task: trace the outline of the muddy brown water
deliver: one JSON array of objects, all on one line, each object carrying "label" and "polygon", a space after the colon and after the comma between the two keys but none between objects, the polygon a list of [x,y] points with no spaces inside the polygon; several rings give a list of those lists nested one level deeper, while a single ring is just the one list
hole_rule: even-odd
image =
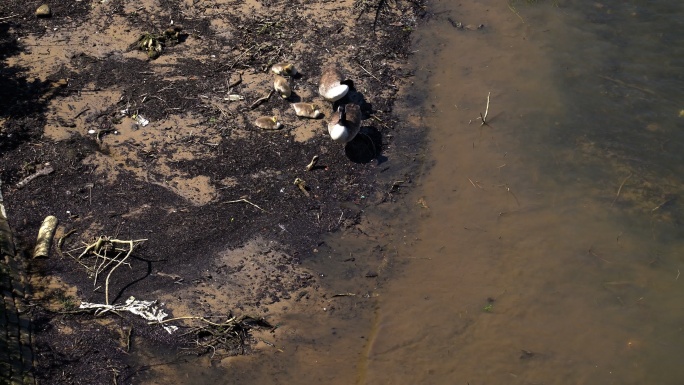
[{"label": "muddy brown water", "polygon": [[[416,35],[416,88],[428,94],[426,104],[408,112],[430,128],[425,172],[411,198],[408,216],[418,218],[408,227],[405,219],[375,218],[394,230],[390,234],[392,277],[367,291],[367,300],[338,297],[336,318],[324,310],[286,320],[288,337],[279,339],[279,351],[263,349],[257,357],[240,357],[200,366],[193,360],[144,375],[145,383],[161,383],[162,373],[175,377],[176,383],[213,383],[448,384],[677,384],[684,381],[684,276],[681,200],[683,167],[684,86],[681,38],[684,7],[678,2],[660,0],[645,5],[613,1],[578,4],[562,2],[444,2],[433,4],[435,15]],[[337,259],[366,250],[364,237],[335,240],[321,257]],[[331,269],[322,261],[313,269],[326,270],[330,291],[354,291],[355,281],[345,279],[343,268]],[[491,95],[486,126],[479,120]],[[485,27],[473,30],[455,28],[459,24]]]},{"label": "muddy brown water", "polygon": [[[684,372],[680,364],[684,345],[681,209],[676,202],[682,188],[682,78],[674,70],[681,67],[682,50],[673,44],[684,8],[662,0],[646,6],[616,2],[577,4],[561,2],[516,3],[484,2],[469,5],[443,2],[439,5],[453,21],[486,26],[482,31],[455,31],[449,23],[434,21],[419,39],[423,61],[436,60],[428,80],[431,113],[425,119],[431,130],[430,155],[434,162],[423,182],[422,195],[430,213],[415,233],[417,241],[401,253],[414,258],[402,274],[379,295],[377,328],[368,350],[364,383],[385,384],[507,383],[526,384],[603,384],[682,383]],[[487,93],[492,92],[487,126],[476,119],[485,111]]]}]

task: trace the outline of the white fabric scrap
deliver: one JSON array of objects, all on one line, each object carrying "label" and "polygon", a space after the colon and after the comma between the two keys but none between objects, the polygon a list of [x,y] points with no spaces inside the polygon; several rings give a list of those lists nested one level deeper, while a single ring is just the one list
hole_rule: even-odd
[{"label": "white fabric scrap", "polygon": [[[161,324],[161,323],[168,315],[164,310],[156,306],[157,301],[148,301],[138,300],[131,296],[126,301],[124,305],[111,305],[82,302],[79,307],[81,309],[97,309],[100,313],[108,311],[126,311],[139,316],[149,321],[155,321]],[[161,326],[170,334],[177,330],[178,326],[166,325]]]}]

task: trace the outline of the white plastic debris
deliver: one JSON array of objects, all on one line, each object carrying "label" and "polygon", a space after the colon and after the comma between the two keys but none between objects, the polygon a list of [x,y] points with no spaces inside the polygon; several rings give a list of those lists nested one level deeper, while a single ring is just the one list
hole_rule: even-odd
[{"label": "white plastic debris", "polygon": [[[138,300],[131,296],[126,301],[124,305],[111,305],[82,302],[79,307],[81,309],[96,309],[96,314],[101,314],[110,311],[126,311],[139,316],[149,321],[155,321],[160,324],[168,315],[165,311],[156,305],[157,301],[148,301]],[[162,327],[170,334],[177,330],[178,326],[166,325],[162,324]]]},{"label": "white plastic debris", "polygon": [[149,124],[149,120],[145,118],[138,114],[136,114],[131,117],[137,122],[137,123],[144,127],[148,125]]},{"label": "white plastic debris", "polygon": [[240,101],[245,99],[244,96],[235,94],[230,94],[225,97],[224,100],[227,101]]}]

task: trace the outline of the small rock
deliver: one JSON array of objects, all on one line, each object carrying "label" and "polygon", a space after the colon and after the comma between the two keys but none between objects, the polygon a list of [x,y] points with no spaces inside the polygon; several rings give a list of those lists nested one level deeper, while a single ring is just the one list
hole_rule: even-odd
[{"label": "small rock", "polygon": [[51,9],[48,4],[42,4],[36,11],[35,13],[37,17],[50,17],[51,15]]}]

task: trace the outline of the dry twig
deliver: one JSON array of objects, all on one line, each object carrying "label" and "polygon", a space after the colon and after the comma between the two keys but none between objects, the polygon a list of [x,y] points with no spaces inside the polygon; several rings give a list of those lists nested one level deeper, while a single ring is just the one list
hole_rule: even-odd
[{"label": "dry twig", "polygon": [[488,92],[487,102],[486,107],[486,111],[485,109],[484,116],[481,112],[480,117],[482,122],[481,125],[488,125],[487,121],[486,120],[488,115],[488,111],[490,102],[490,98],[491,92]]},{"label": "dry twig", "polygon": [[611,208],[613,206],[619,197],[620,194],[623,187],[627,181],[632,175],[633,174],[630,174],[624,179],[620,185],[615,198],[614,199],[611,204]]},{"label": "dry twig", "polygon": [[[97,287],[98,276],[108,270],[105,280],[105,305],[112,305],[109,301],[109,281],[112,274],[117,268],[124,264],[131,265],[126,262],[131,255],[135,247],[148,239],[130,240],[120,240],[105,236],[99,236],[93,243],[68,251],[67,254],[71,255],[75,260],[85,267],[87,271],[93,278],[94,287]],[[82,249],[82,251],[76,258],[70,253]],[[94,257],[93,263],[89,263],[83,261],[90,257]]]},{"label": "dry twig", "polygon": [[240,202],[247,203],[255,207],[264,212],[267,212],[268,214],[268,211],[251,202],[246,199],[242,198],[237,200],[223,202],[221,203],[229,204],[238,203]]},{"label": "dry twig", "polygon": [[45,176],[50,174],[54,172],[54,168],[52,166],[48,165],[38,170],[33,174],[30,175],[26,177],[16,184],[16,189],[20,189],[24,187],[30,182],[40,176]]},{"label": "dry twig", "polygon": [[258,99],[250,105],[250,109],[254,109],[263,103],[267,101],[268,101],[275,91],[276,90],[271,90],[268,95]]}]

